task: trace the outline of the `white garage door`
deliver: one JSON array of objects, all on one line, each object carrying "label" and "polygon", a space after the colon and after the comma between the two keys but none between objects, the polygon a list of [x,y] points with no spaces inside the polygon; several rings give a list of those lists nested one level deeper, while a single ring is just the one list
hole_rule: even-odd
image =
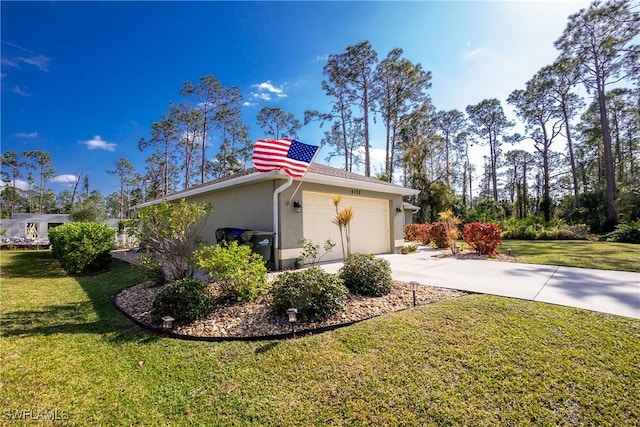
[{"label": "white garage door", "polygon": [[[351,252],[356,253],[372,253],[377,254],[390,252],[389,207],[389,202],[384,200],[347,196],[343,196],[338,208],[351,207],[354,215],[351,224]],[[335,206],[333,205],[332,194],[325,193],[303,192],[303,229],[304,237],[322,245],[329,238],[337,243],[332,252],[323,257],[321,261],[342,259],[342,252],[339,228],[332,222],[336,214]]]}]

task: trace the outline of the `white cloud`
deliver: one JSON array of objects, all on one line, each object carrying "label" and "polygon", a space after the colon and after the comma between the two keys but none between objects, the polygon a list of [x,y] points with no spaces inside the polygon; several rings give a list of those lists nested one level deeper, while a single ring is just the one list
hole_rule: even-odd
[{"label": "white cloud", "polygon": [[3,57],[0,60],[0,64],[4,66],[20,69],[20,67],[18,63],[12,59],[11,58]]},{"label": "white cloud", "polygon": [[27,58],[23,57],[19,57],[18,59],[23,62],[32,65],[45,72],[49,72],[49,64],[50,58],[42,55],[39,55]]},{"label": "white cloud", "polygon": [[38,132],[19,132],[15,134],[16,137],[21,138],[37,138],[38,136]]},{"label": "white cloud", "polygon": [[251,87],[256,88],[258,92],[252,92],[250,96],[254,99],[258,99],[266,101],[271,101],[274,94],[278,98],[286,98],[288,95],[284,92],[283,85],[277,87],[272,84],[270,80],[257,84],[252,85]]},{"label": "white cloud", "polygon": [[88,150],[94,150],[99,149],[107,151],[115,151],[116,144],[107,142],[101,139],[101,138],[98,134],[91,139],[86,141],[81,141],[82,144],[86,145]]},{"label": "white cloud", "polygon": [[252,107],[258,105],[257,103],[253,103],[251,102],[245,101],[242,105],[246,107]]},{"label": "white cloud", "polygon": [[42,71],[49,72],[49,66],[50,58],[22,46],[3,40],[2,43],[30,54],[27,56],[21,56],[13,58],[3,57],[2,60],[2,64],[16,68],[20,68],[19,63],[25,63],[36,67]]},{"label": "white cloud", "polygon": [[54,177],[49,182],[56,183],[73,184],[78,181],[78,177],[72,174],[61,174],[63,175],[58,175]]},{"label": "white cloud", "polygon": [[252,96],[255,99],[260,99],[266,101],[270,101],[271,99],[271,95],[268,93],[253,93]]},{"label": "white cloud", "polygon": [[251,86],[256,88],[260,91],[267,91],[269,92],[278,94],[283,92],[283,88],[276,88],[268,79],[268,81],[261,83],[253,85]]},{"label": "white cloud", "polygon": [[21,96],[27,97],[32,95],[29,93],[24,89],[17,85],[12,88],[12,90],[13,92]]},{"label": "white cloud", "polygon": [[462,57],[462,59],[470,59],[474,57],[476,57],[482,53],[483,53],[483,49],[482,48],[478,48],[471,51],[463,52]]},{"label": "white cloud", "polygon": [[[27,191],[29,189],[29,185],[27,181],[22,181],[24,180],[17,179],[15,182],[15,187],[23,191]],[[0,181],[0,188],[4,188],[13,183],[9,182],[9,183],[2,181]]]}]

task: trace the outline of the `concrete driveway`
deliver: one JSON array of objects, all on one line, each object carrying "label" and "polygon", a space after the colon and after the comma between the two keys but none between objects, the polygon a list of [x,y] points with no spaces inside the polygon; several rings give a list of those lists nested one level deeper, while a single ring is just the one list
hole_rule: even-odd
[{"label": "concrete driveway", "polygon": [[[486,260],[470,260],[432,257],[437,251],[426,249],[416,253],[404,255],[397,254],[379,255],[390,262],[393,279],[403,281],[416,281],[425,285],[456,289],[471,292],[517,298],[585,309],[640,319],[640,273],[588,269],[502,262]],[[329,263],[321,266],[327,271],[336,273],[343,263]]]}]

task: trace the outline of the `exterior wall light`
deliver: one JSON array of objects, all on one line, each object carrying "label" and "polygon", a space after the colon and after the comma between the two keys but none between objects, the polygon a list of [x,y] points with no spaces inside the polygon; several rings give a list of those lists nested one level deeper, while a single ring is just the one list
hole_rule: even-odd
[{"label": "exterior wall light", "polygon": [[287,308],[286,312],[288,316],[288,320],[291,326],[292,332],[292,337],[295,338],[295,324],[297,321],[297,316],[298,310],[295,308]]},{"label": "exterior wall light", "polygon": [[294,201],[293,206],[295,210],[296,213],[302,213],[302,204],[298,201]]},{"label": "exterior wall light", "polygon": [[172,329],[173,327],[174,318],[170,316],[164,316],[160,319],[162,320],[162,325],[161,325],[163,329]]}]

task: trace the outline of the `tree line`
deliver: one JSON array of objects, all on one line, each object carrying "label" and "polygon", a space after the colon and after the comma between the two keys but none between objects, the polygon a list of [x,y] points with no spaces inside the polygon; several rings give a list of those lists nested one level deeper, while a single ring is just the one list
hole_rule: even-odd
[{"label": "tree line", "polygon": [[[330,101],[329,111],[306,110],[302,121],[278,107],[267,106],[258,112],[256,122],[268,138],[295,137],[302,126],[315,123],[324,129],[321,143],[328,149],[325,161],[336,159],[345,171],[363,170],[365,175],[409,186],[422,191],[410,201],[420,206],[419,222],[436,221],[438,213],[452,208],[458,215],[495,220],[535,216],[546,222],[556,218],[589,224],[594,231],[607,231],[620,221],[632,221],[640,218],[640,74],[638,36],[640,29],[640,16],[629,0],[597,1],[569,17],[565,30],[554,43],[559,53],[555,61],[537,71],[523,87],[512,91],[508,99],[525,131],[521,134],[512,131],[517,123],[507,117],[499,99],[485,99],[462,110],[438,110],[430,100],[431,72],[406,58],[402,49],[394,48],[381,59],[368,40],[348,47],[342,52],[328,55],[323,71],[322,89]],[[105,199],[110,217],[128,217],[131,205],[164,196],[249,167],[253,143],[248,137],[249,127],[240,116],[242,96],[237,86],[226,87],[213,75],[205,75],[196,82],[185,82],[163,117],[151,124],[150,137],[139,140],[138,149],[149,154],[141,173],[125,158],[119,159],[109,173],[119,178],[120,190]],[[31,211],[67,211],[88,197],[88,176],[86,186],[77,182],[54,203],[44,184],[53,171],[47,153],[23,155],[22,164],[14,152],[5,152],[2,159],[3,174],[2,213],[19,209]],[[385,160],[378,170],[372,172],[370,123],[379,118],[384,128]],[[477,172],[468,155],[473,145],[485,147],[484,170]],[[27,172],[30,188],[24,195],[11,184],[20,174],[21,166]],[[509,148],[513,143],[526,140],[533,142],[534,152]],[[213,145],[217,148],[214,158],[206,155]],[[581,87],[587,91],[588,99],[578,95]]]}]

